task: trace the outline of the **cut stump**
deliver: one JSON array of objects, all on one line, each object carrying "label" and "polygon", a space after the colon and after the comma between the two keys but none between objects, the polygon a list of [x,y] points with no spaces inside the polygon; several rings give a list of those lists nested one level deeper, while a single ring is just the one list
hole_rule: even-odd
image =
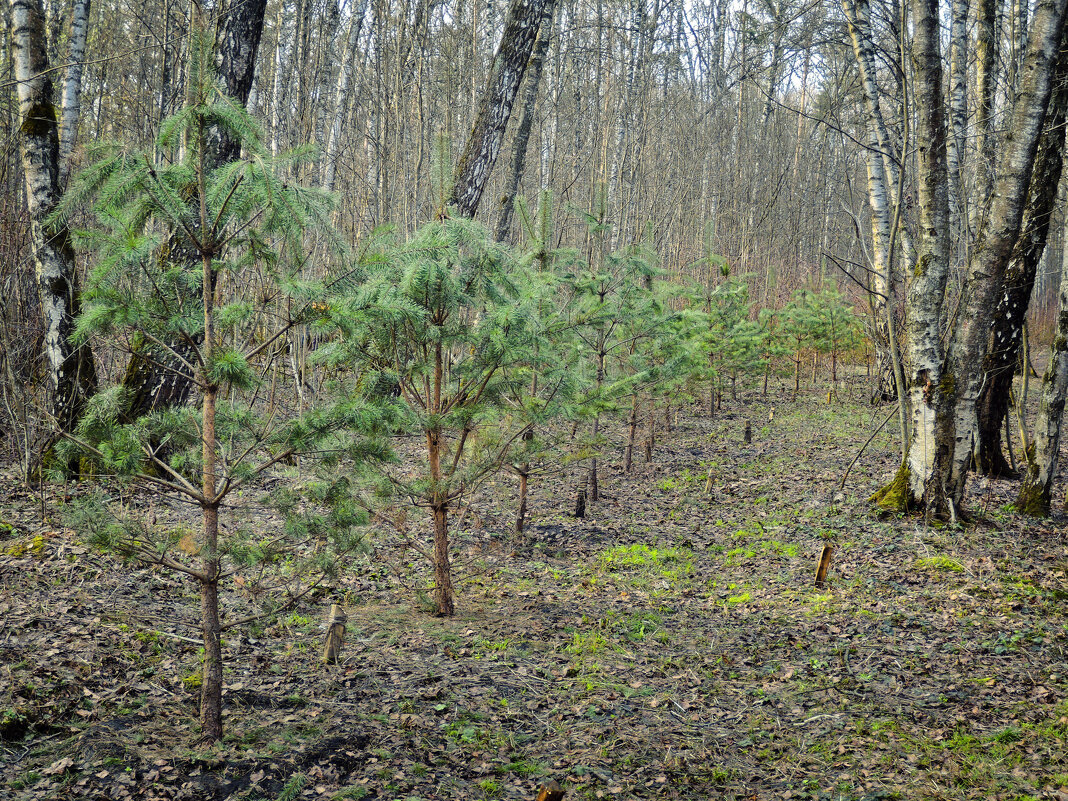
[{"label": "cut stump", "polygon": [[346,631],[347,617],[343,607],[339,604],[332,604],[324,647],[322,660],[324,664],[332,664],[336,663],[342,647]]}]

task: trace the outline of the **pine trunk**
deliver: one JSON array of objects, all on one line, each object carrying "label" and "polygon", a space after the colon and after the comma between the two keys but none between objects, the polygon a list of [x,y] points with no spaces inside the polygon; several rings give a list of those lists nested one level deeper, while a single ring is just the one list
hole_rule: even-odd
[{"label": "pine trunk", "polygon": [[446,503],[438,501],[432,507],[432,511],[434,534],[434,560],[435,592],[434,596],[438,615],[450,618],[454,613],[454,596],[451,578],[451,567],[449,553],[447,511]]}]

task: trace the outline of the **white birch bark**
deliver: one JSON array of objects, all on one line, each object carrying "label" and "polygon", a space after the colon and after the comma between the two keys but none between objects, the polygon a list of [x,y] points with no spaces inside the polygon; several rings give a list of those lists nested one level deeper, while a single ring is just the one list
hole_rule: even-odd
[{"label": "white birch bark", "polygon": [[1035,516],[1048,516],[1051,504],[1051,486],[1057,471],[1064,411],[1068,394],[1068,249],[1065,249],[1062,259],[1057,327],[1048,366],[1043,379],[1039,412],[1035,423],[1034,438],[1034,451],[1019,491],[1017,506],[1020,511]]},{"label": "white birch bark", "polygon": [[75,347],[70,340],[79,306],[78,286],[75,256],[67,227],[47,221],[61,196],[58,181],[59,136],[45,38],[44,15],[40,0],[11,0],[12,24],[12,58],[17,86],[21,152],[28,208],[31,218],[31,238],[45,330],[45,349],[52,393],[51,409],[55,425],[62,431],[73,431],[86,401],[95,389],[95,366],[88,344]]},{"label": "white birch bark", "polygon": [[1019,234],[1031,176],[1051,94],[1054,68],[1063,33],[1063,26],[1068,0],[1038,0],[1028,47],[1022,67],[1017,96],[1000,156],[989,211],[974,248],[960,305],[960,311],[949,349],[950,387],[947,394],[954,399],[952,457],[947,485],[951,489],[953,502],[959,505],[962,500],[973,451],[976,427],[976,402],[980,390],[991,322],[1011,253]]},{"label": "white birch bark", "polygon": [[323,166],[322,186],[328,191],[332,191],[336,173],[336,163],[354,69],[356,55],[369,0],[360,0],[358,7],[355,9],[347,32],[346,47],[338,74],[330,119],[330,125]]},{"label": "white birch bark", "polygon": [[292,0],[284,1],[279,5],[277,30],[278,38],[275,54],[275,70],[271,103],[271,147],[273,155],[277,155],[282,134],[283,121],[288,115],[288,90],[292,77],[291,62],[296,33],[296,8]]},{"label": "white birch bark", "polygon": [[949,187],[949,198],[952,232],[954,236],[963,238],[968,219],[963,188],[962,171],[965,158],[965,146],[968,123],[967,82],[968,62],[968,22],[969,0],[952,0],[950,35],[950,79],[949,88],[950,110],[950,136],[948,153]]},{"label": "white birch bark", "polygon": [[64,80],[62,96],[62,111],[60,129],[59,166],[59,187],[65,187],[70,171],[70,162],[76,140],[77,131],[81,108],[82,75],[84,71],[90,4],[90,0],[75,0],[73,7],[69,42],[68,63]]},{"label": "white birch bark", "polygon": [[946,130],[943,93],[938,0],[915,0],[913,4],[914,29],[913,60],[915,75],[916,124],[919,214],[919,253],[913,277],[907,290],[906,325],[909,370],[907,381],[912,414],[907,464],[908,496],[913,502],[923,502],[929,499],[929,486],[936,478],[938,425],[942,404],[941,389],[943,350],[940,338],[940,326],[944,294],[949,271]]},{"label": "white birch bark", "polygon": [[[902,198],[903,179],[895,148],[886,123],[881,101],[882,93],[876,80],[877,70],[870,18],[870,10],[867,0],[841,0],[847,20],[854,52],[861,78],[866,111],[875,129],[878,145],[884,164],[883,170],[892,205],[900,203]],[[910,267],[915,257],[915,247],[906,229],[902,227],[899,233],[903,261]],[[887,210],[889,223],[889,203]]]},{"label": "white birch bark", "polygon": [[501,41],[492,63],[489,80],[464,151],[457,166],[451,200],[462,216],[473,217],[479,205],[483,191],[500,151],[507,123],[540,27],[545,6],[553,6],[556,0],[516,0],[510,8]]}]

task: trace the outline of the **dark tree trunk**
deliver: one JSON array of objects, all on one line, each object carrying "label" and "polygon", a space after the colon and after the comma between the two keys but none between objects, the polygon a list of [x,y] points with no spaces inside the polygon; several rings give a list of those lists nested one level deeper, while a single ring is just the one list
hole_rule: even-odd
[{"label": "dark tree trunk", "polygon": [[1061,49],[1054,80],[1054,90],[1033,171],[1021,231],[1006,273],[1004,287],[995,310],[988,353],[984,364],[985,382],[977,403],[979,434],[976,469],[979,473],[993,477],[1011,477],[1014,473],[1001,451],[1001,429],[1007,414],[1013,378],[1020,356],[1024,323],[1039,264],[1047,242],[1050,222],[1062,171],[1066,112],[1068,108],[1068,53]]},{"label": "dark tree trunk", "polygon": [[[185,365],[193,363],[192,357],[199,342],[171,342],[164,348],[136,347],[131,355],[124,380],[124,386],[128,393],[127,417],[134,419],[153,410],[186,404],[189,400],[194,387],[193,377]],[[246,3],[227,2],[216,11],[216,48],[215,65],[226,92],[243,105],[247,102],[253,79],[258,50],[263,28],[266,0],[250,0]],[[240,158],[240,143],[221,131],[213,130],[207,134],[205,168],[209,170]],[[172,260],[192,262],[200,257],[183,231],[174,231],[167,246]]]},{"label": "dark tree trunk", "polygon": [[[227,0],[217,9],[216,50],[215,65],[227,95],[235,99],[243,106],[247,103],[253,81],[259,45],[263,29],[267,0]],[[223,134],[214,133],[210,147],[212,167],[236,160],[240,155],[240,143]]]},{"label": "dark tree trunk", "polygon": [[546,13],[550,13],[556,0],[514,0],[508,15],[501,41],[491,67],[489,80],[463,153],[459,161],[449,202],[463,217],[474,217],[486,184],[500,151],[508,121],[525,71],[531,56],[541,23]]}]

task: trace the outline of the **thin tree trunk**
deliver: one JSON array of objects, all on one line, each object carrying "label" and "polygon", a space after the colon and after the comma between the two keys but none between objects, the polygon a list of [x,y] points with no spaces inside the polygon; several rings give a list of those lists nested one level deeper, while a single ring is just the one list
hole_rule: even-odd
[{"label": "thin tree trunk", "polygon": [[[543,11],[536,43],[527,69],[526,84],[522,113],[515,140],[510,174],[505,192],[501,200],[502,207],[497,226],[495,237],[498,242],[503,242],[508,238],[515,201],[525,170],[527,149],[534,121],[536,104],[545,60],[551,38],[552,29],[553,3],[546,3]],[[544,247],[549,247],[549,243],[543,243]]]},{"label": "thin tree trunk", "polygon": [[[976,161],[975,199],[972,208],[973,215],[985,208],[993,180],[995,139],[994,132],[994,120],[996,80],[998,66],[997,29],[997,0],[979,0],[977,17],[976,58],[977,99],[976,124],[979,142],[978,155]],[[973,220],[972,224],[978,224],[979,220]]]},{"label": "thin tree trunk", "polygon": [[968,121],[967,90],[968,48],[968,18],[969,0],[952,0],[950,35],[950,80],[949,89],[950,111],[950,136],[947,154],[949,178],[949,199],[952,230],[951,234],[957,242],[965,240],[964,233],[967,229],[968,218],[963,187],[963,170]]},{"label": "thin tree trunk", "polygon": [[623,464],[623,471],[627,473],[631,472],[633,461],[633,453],[635,444],[638,425],[638,411],[639,405],[637,392],[632,397],[632,403],[630,413],[628,419],[628,438],[625,450]]},{"label": "thin tree trunk", "polygon": [[454,594],[451,578],[451,568],[449,552],[447,512],[447,505],[439,502],[432,506],[432,510],[434,533],[434,554],[435,600],[438,616],[450,617],[455,613],[454,600]]},{"label": "thin tree trunk", "polygon": [[645,463],[651,463],[653,452],[655,445],[656,421],[656,403],[653,399],[650,404],[647,427],[647,436],[644,447]]},{"label": "thin tree trunk", "polygon": [[527,513],[528,495],[529,467],[525,466],[528,469],[524,469],[519,472],[519,499],[516,517],[515,529],[518,534],[522,534],[524,532]]},{"label": "thin tree trunk", "polygon": [[339,146],[351,82],[354,69],[355,58],[369,0],[362,0],[350,24],[347,35],[347,47],[339,70],[333,102],[330,128],[324,158],[322,185],[328,192],[333,190]]},{"label": "thin tree trunk", "polygon": [[72,345],[71,338],[79,308],[79,292],[75,255],[67,227],[46,221],[60,199],[59,174],[59,135],[46,47],[43,11],[40,0],[12,0],[12,57],[19,101],[20,143],[28,209],[31,219],[31,236],[45,332],[44,343],[52,395],[50,409],[55,425],[60,432],[72,432],[80,419],[86,402],[96,389],[95,363],[88,344]]},{"label": "thin tree trunk", "polygon": [[90,0],[75,0],[73,7],[70,33],[68,63],[63,87],[62,118],[60,129],[59,170],[59,187],[65,187],[70,173],[70,161],[76,139],[81,107],[82,76],[84,71],[90,4]]},{"label": "thin tree trunk", "polygon": [[[201,250],[202,301],[204,325],[200,364],[203,395],[201,434],[202,440],[202,499],[203,541],[201,545],[202,562],[200,584],[204,661],[202,679],[201,708],[202,738],[210,744],[222,738],[222,693],[223,671],[218,593],[220,567],[218,545],[219,526],[216,481],[217,454],[216,405],[218,386],[211,381],[206,369],[213,361],[215,346],[215,325],[214,314],[216,285],[210,249]],[[198,164],[198,197],[200,230],[207,232],[209,224],[205,187],[207,165],[206,134],[202,123],[199,131]]]}]

